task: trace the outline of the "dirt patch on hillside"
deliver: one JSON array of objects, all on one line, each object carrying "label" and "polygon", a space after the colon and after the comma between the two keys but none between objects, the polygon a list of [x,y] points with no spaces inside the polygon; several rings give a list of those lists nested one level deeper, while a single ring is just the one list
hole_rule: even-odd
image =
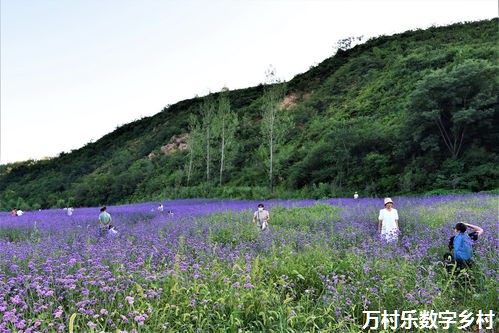
[{"label": "dirt patch on hillside", "polygon": [[[163,155],[168,155],[172,154],[177,151],[182,151],[187,149],[188,147],[187,140],[189,136],[189,133],[184,133],[177,136],[172,136],[172,137],[167,144],[160,147],[160,153],[165,154]],[[157,156],[154,152],[151,152],[148,156],[149,160]]]},{"label": "dirt patch on hillside", "polygon": [[293,92],[288,95],[284,97],[283,101],[280,103],[280,107],[284,109],[290,109],[297,105],[297,103],[304,101],[310,97],[312,93],[309,93],[301,94],[297,92]]}]

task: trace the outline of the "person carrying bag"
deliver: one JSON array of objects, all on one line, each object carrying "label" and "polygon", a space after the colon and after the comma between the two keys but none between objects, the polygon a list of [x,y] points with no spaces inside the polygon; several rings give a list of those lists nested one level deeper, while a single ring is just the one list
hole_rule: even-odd
[{"label": "person carrying bag", "polygon": [[258,210],[254,212],[252,222],[254,223],[256,222],[258,226],[262,231],[267,229],[268,227],[268,221],[270,217],[270,215],[268,211],[264,209],[264,205],[260,203],[259,205],[258,203]]}]

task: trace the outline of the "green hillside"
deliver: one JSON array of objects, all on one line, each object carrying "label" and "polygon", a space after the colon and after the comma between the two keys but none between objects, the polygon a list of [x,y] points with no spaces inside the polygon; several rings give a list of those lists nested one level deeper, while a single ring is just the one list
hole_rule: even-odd
[{"label": "green hillside", "polygon": [[349,49],[341,49],[332,57],[289,81],[218,93],[183,101],[167,107],[157,114],[122,126],[95,142],[50,160],[30,161],[0,166],[0,209],[97,205],[183,197],[261,198],[274,197],[328,197],[352,194],[356,190],[363,196],[376,196],[444,191],[483,191],[499,189],[499,127],[498,94],[499,66],[498,19],[407,32],[391,36],[381,36]]}]

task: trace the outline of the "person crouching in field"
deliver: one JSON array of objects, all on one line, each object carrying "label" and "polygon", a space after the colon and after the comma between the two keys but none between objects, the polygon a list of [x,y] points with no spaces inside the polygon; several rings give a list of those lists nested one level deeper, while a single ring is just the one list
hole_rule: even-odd
[{"label": "person crouching in field", "polygon": [[398,240],[398,236],[400,232],[398,222],[399,218],[397,210],[393,208],[394,204],[390,198],[385,198],[384,203],[385,209],[380,210],[378,220],[378,231],[383,239],[384,239],[388,242],[393,242]]},{"label": "person crouching in field", "polygon": [[100,209],[99,220],[99,235],[102,237],[106,237],[108,233],[108,230],[112,228],[112,219],[110,214],[106,211],[107,207],[103,207]]},{"label": "person crouching in field", "polygon": [[[469,267],[472,263],[473,249],[473,242],[478,240],[478,237],[483,234],[483,229],[474,225],[466,223],[457,223],[454,229],[455,235],[450,238],[448,246],[450,253],[445,254],[444,259],[447,263],[447,267],[451,269],[453,265],[457,265],[458,269]],[[468,234],[466,232],[468,228],[474,230]]]},{"label": "person crouching in field", "polygon": [[270,215],[268,211],[264,209],[264,205],[262,204],[258,204],[258,210],[254,212],[252,221],[253,223],[257,222],[258,227],[263,231],[264,230],[268,227],[268,221],[270,217]]}]

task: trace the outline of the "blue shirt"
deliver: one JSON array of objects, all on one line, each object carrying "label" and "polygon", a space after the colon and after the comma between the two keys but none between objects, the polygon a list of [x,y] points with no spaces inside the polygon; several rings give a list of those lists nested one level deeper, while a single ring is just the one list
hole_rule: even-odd
[{"label": "blue shirt", "polygon": [[457,260],[470,260],[473,254],[472,247],[472,241],[470,237],[465,233],[460,233],[455,236],[454,241],[454,258]]}]

